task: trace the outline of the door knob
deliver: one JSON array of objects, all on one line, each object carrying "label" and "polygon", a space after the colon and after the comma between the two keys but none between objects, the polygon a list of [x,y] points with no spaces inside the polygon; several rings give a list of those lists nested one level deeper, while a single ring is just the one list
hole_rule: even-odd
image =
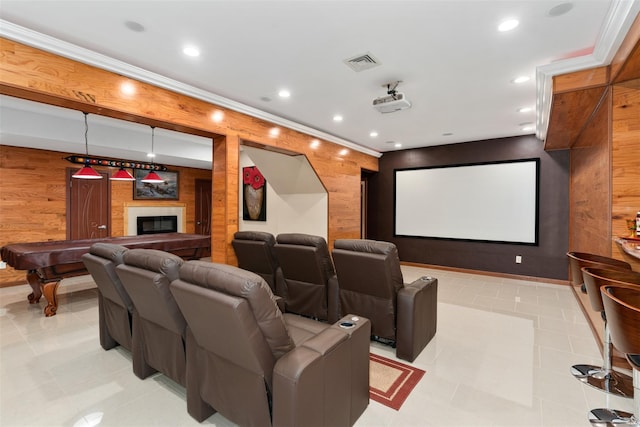
[{"label": "door knob", "polygon": [[105,225],[100,225],[96,228],[103,230],[106,230],[107,228],[107,226]]}]

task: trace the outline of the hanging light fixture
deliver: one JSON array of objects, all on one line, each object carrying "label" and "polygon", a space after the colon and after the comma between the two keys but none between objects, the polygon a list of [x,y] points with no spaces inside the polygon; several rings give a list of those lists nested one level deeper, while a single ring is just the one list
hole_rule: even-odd
[{"label": "hanging light fixture", "polygon": [[151,125],[152,135],[152,140],[151,152],[148,156],[152,158],[152,162],[151,166],[152,170],[140,181],[146,183],[164,183],[164,179],[163,179],[153,170],[154,166],[153,158],[155,157],[154,146],[154,131],[155,127]]},{"label": "hanging light fixture", "polygon": [[73,178],[84,179],[101,179],[104,177],[97,172],[89,165],[88,152],[88,126],[87,119],[88,113],[84,112],[85,134],[85,149],[86,153],[85,164],[81,169],[72,176]]},{"label": "hanging light fixture", "polygon": [[135,181],[135,179],[128,171],[123,168],[125,167],[120,167],[120,169],[110,178],[111,180],[122,181]]}]

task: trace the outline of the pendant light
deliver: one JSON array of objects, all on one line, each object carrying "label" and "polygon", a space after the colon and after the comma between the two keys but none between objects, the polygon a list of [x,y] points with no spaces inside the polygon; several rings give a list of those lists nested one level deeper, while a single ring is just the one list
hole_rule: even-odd
[{"label": "pendant light", "polygon": [[135,181],[135,179],[128,171],[123,168],[125,167],[120,167],[120,169],[110,178],[111,180],[122,181]]},{"label": "pendant light", "polygon": [[155,127],[151,126],[152,133],[152,137],[151,141],[152,143],[150,157],[152,158],[152,162],[151,166],[152,170],[140,181],[146,183],[164,183],[164,179],[161,178],[157,173],[153,171],[154,166],[153,157],[155,157],[154,146],[154,131]]},{"label": "pendant light", "polygon": [[89,165],[88,152],[88,126],[87,119],[88,113],[84,112],[85,134],[85,149],[86,153],[85,164],[81,169],[72,176],[73,178],[84,179],[101,179],[104,177],[97,172]]}]

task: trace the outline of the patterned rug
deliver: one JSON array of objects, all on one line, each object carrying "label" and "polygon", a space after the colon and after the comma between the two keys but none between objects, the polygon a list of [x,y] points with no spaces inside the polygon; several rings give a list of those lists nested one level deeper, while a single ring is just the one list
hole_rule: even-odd
[{"label": "patterned rug", "polygon": [[400,362],[370,353],[370,398],[380,403],[398,411],[415,386],[423,376],[425,371]]}]

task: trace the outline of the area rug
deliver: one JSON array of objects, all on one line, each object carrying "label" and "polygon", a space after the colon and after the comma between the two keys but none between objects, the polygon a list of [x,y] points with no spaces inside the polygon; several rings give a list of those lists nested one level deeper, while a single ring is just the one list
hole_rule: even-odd
[{"label": "area rug", "polygon": [[371,399],[398,411],[413,389],[423,376],[425,371],[400,362],[370,353],[370,397]]}]

